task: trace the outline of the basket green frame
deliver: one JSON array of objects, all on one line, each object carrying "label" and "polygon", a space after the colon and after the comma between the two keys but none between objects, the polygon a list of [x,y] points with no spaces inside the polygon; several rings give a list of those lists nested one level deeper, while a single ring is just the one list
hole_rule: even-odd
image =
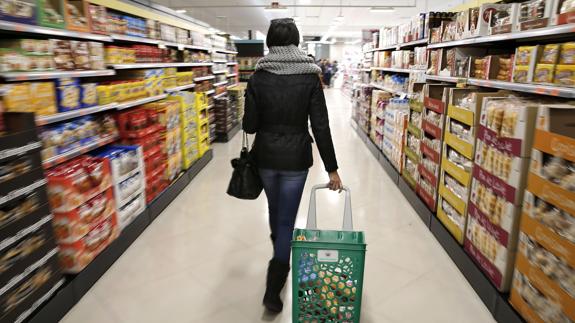
[{"label": "basket green frame", "polygon": [[316,230],[315,209],[315,190],[325,186],[315,186],[312,191],[307,229],[294,229],[292,245],[292,323],[360,323],[366,245],[364,232],[352,231],[351,207],[349,191],[346,187],[346,210],[344,214],[344,231]]}]

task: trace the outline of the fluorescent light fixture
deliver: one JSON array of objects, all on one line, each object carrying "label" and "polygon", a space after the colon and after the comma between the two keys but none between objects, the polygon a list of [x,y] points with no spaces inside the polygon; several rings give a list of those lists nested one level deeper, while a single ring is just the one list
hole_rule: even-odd
[{"label": "fluorescent light fixture", "polygon": [[174,10],[178,13],[182,13],[182,14],[187,12],[187,10],[185,9],[176,9],[178,10]]},{"label": "fluorescent light fixture", "polygon": [[395,10],[395,8],[391,7],[371,7],[370,10],[372,12],[385,12],[389,13],[390,12],[394,12]]},{"label": "fluorescent light fixture", "polygon": [[360,43],[361,41],[361,39],[356,39],[358,40],[350,41],[345,42],[345,44],[350,45],[355,45]]},{"label": "fluorescent light fixture", "polygon": [[334,20],[338,22],[343,22],[345,18],[343,15],[340,15],[334,18]]}]

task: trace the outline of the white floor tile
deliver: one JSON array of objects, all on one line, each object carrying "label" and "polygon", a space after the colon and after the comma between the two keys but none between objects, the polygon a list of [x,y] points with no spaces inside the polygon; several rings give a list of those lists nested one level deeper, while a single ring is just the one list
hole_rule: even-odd
[{"label": "white floor tile", "polygon": [[[230,143],[214,145],[215,158],[150,226],[61,322],[68,323],[102,322],[121,323],[140,323],[153,322],[216,323],[291,322],[291,276],[284,291],[285,308],[281,315],[271,316],[265,312],[261,303],[264,290],[266,265],[272,254],[267,219],[267,207],[264,194],[254,201],[240,201],[225,194],[231,171],[229,160],[239,153],[242,136],[236,136]],[[368,246],[364,282],[362,323],[442,322],[493,322],[491,315],[435,239],[350,126],[349,99],[342,96],[339,90],[327,90],[326,95],[330,116],[330,121],[343,183],[351,188],[355,229],[365,231]],[[318,224],[320,228],[337,229],[342,225],[343,195],[325,193],[318,195]],[[319,154],[314,151],[315,164],[310,172],[295,226],[304,227],[306,223],[310,187],[315,184],[328,182]]]}]

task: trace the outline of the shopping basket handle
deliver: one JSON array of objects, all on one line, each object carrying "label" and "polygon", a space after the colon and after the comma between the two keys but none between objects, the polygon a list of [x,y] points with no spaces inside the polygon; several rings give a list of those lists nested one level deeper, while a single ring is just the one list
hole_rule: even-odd
[{"label": "shopping basket handle", "polygon": [[[308,214],[307,221],[306,229],[313,230],[317,230],[316,209],[316,191],[319,189],[327,189],[329,185],[325,184],[320,184],[312,187]],[[350,190],[346,185],[341,189],[345,191],[345,206],[344,213],[342,231],[353,231],[352,215],[351,202],[351,195]]]}]

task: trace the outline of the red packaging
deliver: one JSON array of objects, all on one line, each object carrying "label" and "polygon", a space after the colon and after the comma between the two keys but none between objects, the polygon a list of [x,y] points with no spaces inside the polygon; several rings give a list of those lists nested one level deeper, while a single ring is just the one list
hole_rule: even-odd
[{"label": "red packaging", "polygon": [[61,165],[50,171],[46,175],[48,183],[48,196],[52,211],[56,213],[72,211],[105,190],[111,186],[111,173],[109,164],[107,159],[85,156],[81,156]]},{"label": "red packaging", "polygon": [[73,243],[79,240],[91,231],[99,223],[104,219],[111,217],[115,212],[115,203],[112,189],[109,189],[98,195],[72,211],[60,213],[54,213],[53,224],[55,236],[56,240],[61,243]]},{"label": "red packaging", "polygon": [[60,244],[60,251],[59,255],[61,266],[63,271],[69,273],[78,273],[83,269],[103,250],[115,239],[116,239],[119,233],[117,222],[116,213],[114,212],[110,217],[102,219],[91,231],[79,240],[73,243],[67,244]]}]

